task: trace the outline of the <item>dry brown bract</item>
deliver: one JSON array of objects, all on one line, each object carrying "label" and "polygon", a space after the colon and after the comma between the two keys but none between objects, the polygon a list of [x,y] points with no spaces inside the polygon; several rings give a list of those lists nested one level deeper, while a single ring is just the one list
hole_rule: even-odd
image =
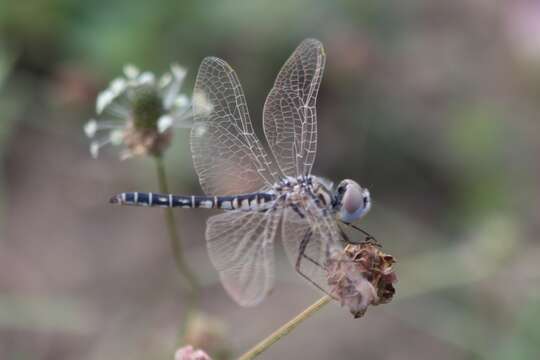
[{"label": "dry brown bract", "polygon": [[149,155],[160,156],[170,144],[172,137],[172,133],[171,129],[168,129],[163,132],[159,132],[157,129],[151,128],[138,128],[132,123],[130,123],[123,132],[123,141],[127,149],[126,148],[122,154],[122,158],[128,158],[134,156]]},{"label": "dry brown bract", "polygon": [[367,242],[358,244],[350,244],[340,253],[330,258],[327,263],[328,281],[330,288],[330,294],[344,306],[348,307],[355,318],[363,316],[369,305],[377,305],[390,302],[395,292],[393,284],[398,280],[391,266],[396,262],[393,256],[383,253],[377,245]]}]

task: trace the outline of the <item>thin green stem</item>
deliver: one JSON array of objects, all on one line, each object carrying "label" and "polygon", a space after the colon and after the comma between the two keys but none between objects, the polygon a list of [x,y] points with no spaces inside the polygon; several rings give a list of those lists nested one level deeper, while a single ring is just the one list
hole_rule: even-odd
[{"label": "thin green stem", "polygon": [[[187,264],[184,258],[183,246],[180,238],[177,232],[173,212],[171,208],[165,208],[164,213],[174,258],[177,269],[187,282],[189,286],[189,294],[188,309],[186,319],[184,323],[188,323],[192,315],[196,312],[199,296],[200,285],[196,277]],[[161,156],[155,156],[160,193],[170,194],[167,180],[164,162]]]},{"label": "thin green stem", "polygon": [[238,358],[238,360],[250,360],[255,358],[275,343],[288,334],[302,322],[318,311],[333,299],[329,296],[324,296],[281,327],[256,345],[251,349]]}]

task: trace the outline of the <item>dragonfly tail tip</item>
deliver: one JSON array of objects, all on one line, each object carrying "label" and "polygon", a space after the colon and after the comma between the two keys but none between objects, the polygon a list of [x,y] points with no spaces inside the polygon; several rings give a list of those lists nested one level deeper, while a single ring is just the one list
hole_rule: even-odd
[{"label": "dragonfly tail tip", "polygon": [[109,203],[114,204],[120,204],[121,202],[121,195],[118,194],[113,196],[109,199]]}]

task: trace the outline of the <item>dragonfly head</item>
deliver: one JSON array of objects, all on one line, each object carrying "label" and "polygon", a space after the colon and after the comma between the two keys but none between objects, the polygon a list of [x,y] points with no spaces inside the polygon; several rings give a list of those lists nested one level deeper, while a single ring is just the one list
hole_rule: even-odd
[{"label": "dragonfly head", "polygon": [[371,206],[371,200],[369,190],[360,186],[359,184],[352,180],[346,179],[341,182],[336,189],[335,194],[335,205],[337,210],[339,210],[339,218],[344,222],[350,223],[359,219],[368,212]]}]

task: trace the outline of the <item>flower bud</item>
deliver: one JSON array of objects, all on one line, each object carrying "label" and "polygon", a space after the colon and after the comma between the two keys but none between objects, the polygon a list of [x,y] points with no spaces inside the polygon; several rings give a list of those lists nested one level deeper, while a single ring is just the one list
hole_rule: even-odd
[{"label": "flower bud", "polygon": [[133,121],[135,128],[141,130],[145,130],[149,129],[156,130],[159,118],[164,114],[164,109],[161,98],[155,88],[148,86],[143,86],[134,92],[133,107],[132,111]]},{"label": "flower bud", "polygon": [[177,360],[211,360],[211,359],[208,354],[207,354],[202,350],[193,348],[193,346],[189,345],[188,345],[181,348],[176,351],[174,359]]}]

